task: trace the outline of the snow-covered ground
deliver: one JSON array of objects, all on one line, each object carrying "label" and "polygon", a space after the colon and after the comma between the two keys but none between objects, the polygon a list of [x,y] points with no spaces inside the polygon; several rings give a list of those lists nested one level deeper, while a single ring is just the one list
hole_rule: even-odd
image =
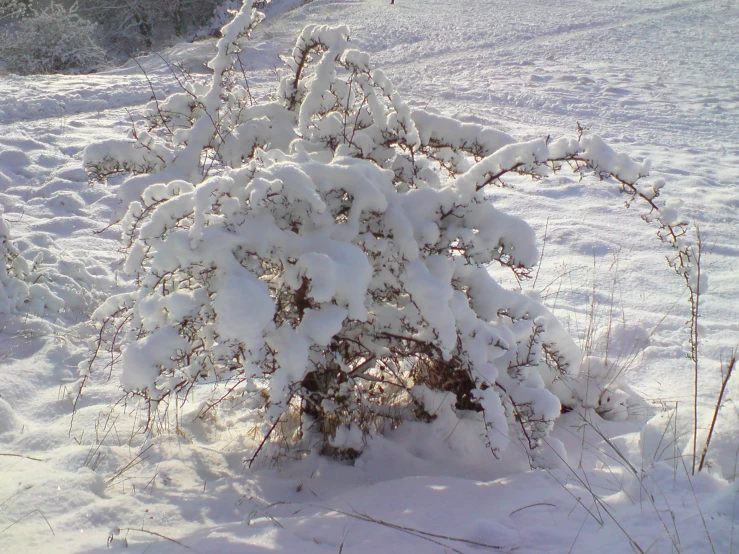
[{"label": "snow-covered ground", "polygon": [[[122,403],[117,376],[96,375],[71,419],[71,387],[90,358],[88,316],[103,299],[131,285],[118,273],[122,259],[117,228],[106,228],[115,203],[115,186],[90,185],[81,164],[82,149],[99,140],[123,137],[154,91],[160,98],[178,88],[165,63],[155,55],[140,60],[149,81],[135,64],[88,76],[0,77],[0,204],[16,245],[29,261],[41,254],[48,288],[67,302],[63,313],[38,317],[0,314],[0,553],[92,553],[115,549],[136,553],[409,552],[739,552],[737,461],[739,457],[739,380],[731,382],[711,446],[708,470],[689,478],[693,383],[686,322],[689,316],[685,285],[665,264],[666,251],[636,204],[627,209],[618,191],[561,174],[545,182],[527,182],[497,191],[496,205],[527,220],[540,236],[544,254],[535,282],[523,285],[538,290],[585,348],[619,361],[640,401],[633,403],[627,420],[615,422],[573,412],[561,416],[553,435],[567,447],[562,459],[552,455],[551,469],[531,471],[515,454],[496,462],[474,437],[462,436],[450,421],[403,425],[390,436],[374,439],[354,465],[296,454],[244,468],[256,445],[247,413],[204,424],[184,415],[182,428],[147,441],[131,435],[136,412]],[[252,91],[264,97],[276,87],[275,66],[307,23],[348,24],[357,47],[369,52],[413,106],[500,128],[520,139],[577,134],[578,123],[636,159],[651,158],[653,174],[666,178],[663,198],[682,201],[682,211],[700,228],[710,288],[702,299],[699,441],[704,441],[728,354],[739,342],[739,71],[739,5],[731,0],[580,2],[509,0],[428,1],[424,0],[318,0],[286,13],[272,12],[247,46]],[[197,74],[213,52],[212,42],[178,45],[163,54]],[[609,340],[587,341],[589,328]]]}]

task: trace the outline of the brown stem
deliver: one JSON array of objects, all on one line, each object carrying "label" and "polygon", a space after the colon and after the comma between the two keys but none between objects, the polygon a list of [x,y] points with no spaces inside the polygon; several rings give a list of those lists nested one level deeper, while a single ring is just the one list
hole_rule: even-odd
[{"label": "brown stem", "polygon": [[710,443],[714,429],[721,406],[726,388],[731,376],[736,363],[737,355],[737,351],[735,350],[729,363],[728,368],[723,380],[720,392],[714,412],[705,446],[703,450],[698,468],[699,473],[702,470]]}]

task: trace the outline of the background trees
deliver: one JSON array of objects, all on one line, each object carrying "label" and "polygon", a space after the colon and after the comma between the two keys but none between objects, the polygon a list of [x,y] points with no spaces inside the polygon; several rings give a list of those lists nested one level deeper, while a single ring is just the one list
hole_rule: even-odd
[{"label": "background trees", "polygon": [[105,61],[105,53],[95,40],[97,25],[82,17],[78,14],[76,5],[67,8],[60,4],[52,3],[47,7],[38,11],[21,8],[22,4],[16,4],[17,11],[11,12],[17,14],[24,13],[23,17],[0,35],[0,54],[7,64],[9,70],[20,74],[49,73],[69,71],[89,71]]},{"label": "background trees", "polygon": [[142,50],[146,50],[176,37],[183,38],[201,28],[213,17],[215,8],[224,2],[217,0],[78,0],[79,14],[98,23],[100,27],[100,40],[114,55],[131,56]]},{"label": "background trees", "polygon": [[6,23],[0,43],[0,59],[7,61],[9,70],[19,73],[45,73],[93,70],[103,62],[106,55],[113,60],[121,60],[166,44],[171,40],[187,38],[204,29],[208,32],[218,7],[223,12],[233,6],[233,2],[218,0],[72,0],[24,2],[20,0],[7,0],[0,4],[0,16]]}]

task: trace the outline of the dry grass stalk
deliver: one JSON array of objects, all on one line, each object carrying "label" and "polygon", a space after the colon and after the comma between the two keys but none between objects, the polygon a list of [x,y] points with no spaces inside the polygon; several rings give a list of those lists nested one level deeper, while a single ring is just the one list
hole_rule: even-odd
[{"label": "dry grass stalk", "polygon": [[706,442],[700,460],[698,467],[698,471],[701,471],[703,468],[718,416],[723,400],[727,385],[730,379],[737,360],[737,348],[733,352],[725,373],[722,380],[722,384],[713,415]]}]

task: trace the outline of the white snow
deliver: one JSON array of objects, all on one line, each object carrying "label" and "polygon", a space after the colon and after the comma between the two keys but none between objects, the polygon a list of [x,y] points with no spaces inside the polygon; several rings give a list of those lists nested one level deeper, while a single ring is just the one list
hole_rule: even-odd
[{"label": "white snow", "polygon": [[[388,435],[363,439],[356,428],[339,428],[333,444],[365,449],[353,465],[268,445],[250,468],[247,463],[265,432],[248,414],[262,384],[234,383],[236,409],[208,411],[208,399],[221,390],[210,381],[198,387],[195,403],[169,402],[181,426],[160,422],[157,437],[131,434],[145,411],[121,401],[122,388],[154,390],[159,369],[189,348],[168,325],[186,319],[204,291],[174,293],[141,311],[152,334],[124,352],[111,371],[109,353],[100,353],[72,420],[72,403],[90,362],[96,336],[88,320],[105,321],[153,282],[137,282],[136,259],[123,266],[119,228],[107,226],[128,211],[130,226],[138,208],[127,205],[147,190],[147,201],[178,197],[141,232],[155,239],[166,223],[193,209],[197,224],[168,239],[166,253],[154,262],[163,273],[186,261],[195,242],[224,264],[212,333],[228,340],[248,334],[258,350],[274,306],[259,283],[233,261],[227,235],[213,230],[208,193],[229,189],[231,176],[217,175],[191,189],[198,160],[163,151],[136,151],[138,165],[168,172],[157,189],[149,177],[91,186],[82,164],[128,144],[127,135],[151,98],[149,84],[134,63],[90,76],[0,76],[0,239],[7,235],[28,266],[0,267],[0,553],[203,552],[427,553],[491,551],[480,542],[504,552],[631,552],[633,543],[648,552],[739,552],[737,379],[730,382],[703,473],[690,476],[693,384],[685,284],[663,260],[670,252],[644,220],[645,206],[623,207],[624,198],[612,184],[580,182],[565,166],[545,181],[517,180],[492,192],[495,203],[476,212],[479,248],[493,248],[498,237],[536,233],[539,249],[506,253],[528,264],[542,260],[533,280],[520,284],[553,311],[560,323],[534,312],[516,332],[526,337],[533,325],[545,325],[551,337],[570,332],[580,349],[560,354],[589,377],[575,390],[568,390],[552,376],[531,371],[529,399],[551,416],[560,408],[557,398],[578,397],[591,409],[561,415],[541,456],[548,469],[530,469],[521,445],[512,443],[501,460],[493,460],[473,416],[458,418],[450,395],[418,387],[412,392],[435,420],[403,424]],[[739,100],[739,6],[727,0],[580,2],[395,0],[314,1],[290,11],[273,10],[244,45],[255,105],[251,122],[223,145],[226,155],[235,157],[267,134],[288,143],[293,129],[266,105],[275,85],[274,71],[306,25],[347,27],[332,34],[330,48],[342,49],[347,33],[354,47],[370,53],[377,83],[390,79],[408,104],[393,99],[399,118],[413,119],[420,135],[473,151],[483,161],[471,169],[476,179],[457,184],[463,194],[474,195],[476,183],[505,164],[533,162],[505,149],[513,141],[537,144],[537,157],[571,152],[580,144],[585,156],[626,179],[651,172],[644,194],[659,190],[668,207],[660,215],[665,222],[687,221],[700,227],[710,290],[702,281],[701,354],[699,389],[699,446],[703,446],[729,353],[739,342],[738,234]],[[399,252],[415,260],[413,230],[440,206],[435,190],[418,190],[395,206],[382,185],[387,175],[369,163],[364,181],[349,183],[357,206],[332,242],[306,238],[295,251],[294,280],[316,278],[309,297],[328,304],[307,312],[299,329],[272,329],[269,342],[285,368],[269,385],[275,401],[290,394],[284,386],[304,373],[310,345],[326,345],[345,319],[366,319],[362,295],[373,276],[365,258],[346,244],[363,210],[385,210],[396,219]],[[443,326],[470,308],[441,285],[455,278],[478,288],[476,312],[497,314],[506,290],[440,260],[408,265],[408,283],[444,342],[454,336]],[[337,164],[314,163],[300,179],[293,159],[266,159],[264,175],[250,184],[251,201],[278,190],[321,210],[314,186],[331,190],[358,161],[348,157]],[[200,75],[216,48],[208,42],[177,45],[163,54]],[[497,346],[480,347],[486,329],[471,326],[463,331],[489,381],[499,377],[494,361],[507,354]],[[182,91],[157,55],[140,59],[159,99]],[[503,441],[504,407],[486,404],[491,446]],[[207,122],[178,138],[195,153],[213,137]],[[257,215],[248,225],[256,250],[274,240]],[[320,110],[323,99],[306,91],[280,91],[308,95],[301,122]],[[439,228],[426,227],[414,239],[420,244],[438,241]],[[293,433],[296,424],[287,417],[278,421],[280,433]],[[482,127],[492,127],[474,145],[464,141]],[[204,110],[215,110],[220,90],[214,87]],[[329,132],[334,121],[325,120],[310,133]],[[537,304],[521,300],[516,307],[522,314]],[[538,385],[542,378],[557,392],[556,397]],[[355,52],[347,55],[358,65],[368,62]],[[578,142],[578,124],[589,131]]]}]

